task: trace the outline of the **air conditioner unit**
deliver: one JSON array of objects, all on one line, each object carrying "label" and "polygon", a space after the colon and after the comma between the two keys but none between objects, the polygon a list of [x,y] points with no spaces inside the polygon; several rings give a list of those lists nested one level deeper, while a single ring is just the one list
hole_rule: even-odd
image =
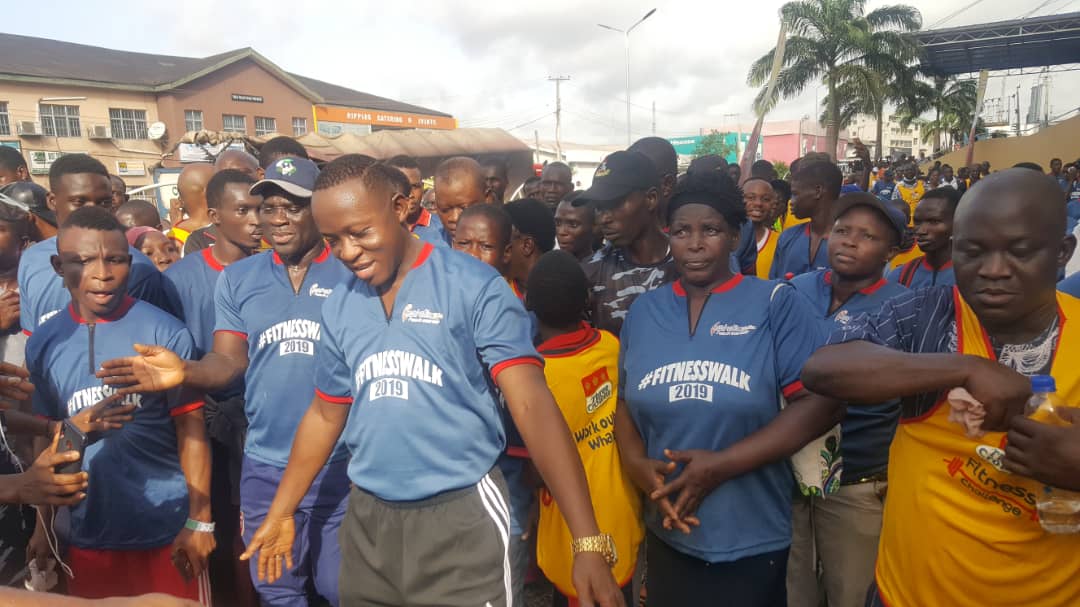
[{"label": "air conditioner unit", "polygon": [[91,126],[87,128],[87,137],[90,139],[111,139],[110,129],[106,126]]},{"label": "air conditioner unit", "polygon": [[18,124],[18,135],[23,136],[41,136],[41,132],[40,123],[33,121],[20,121]]}]

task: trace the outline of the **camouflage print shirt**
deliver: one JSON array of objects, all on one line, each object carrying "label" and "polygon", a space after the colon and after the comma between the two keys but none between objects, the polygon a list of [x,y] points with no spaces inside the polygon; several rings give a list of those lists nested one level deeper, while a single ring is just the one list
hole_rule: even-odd
[{"label": "camouflage print shirt", "polygon": [[626,251],[608,244],[596,252],[582,263],[591,291],[591,320],[594,327],[619,335],[622,325],[631,305],[639,295],[674,281],[678,278],[675,262],[670,253],[660,263],[651,265],[639,265],[632,261]]}]

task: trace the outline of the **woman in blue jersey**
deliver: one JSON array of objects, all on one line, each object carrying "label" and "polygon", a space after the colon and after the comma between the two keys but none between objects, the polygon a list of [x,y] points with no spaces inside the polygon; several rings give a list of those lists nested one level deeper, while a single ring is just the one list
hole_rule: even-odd
[{"label": "woman in blue jersey", "polygon": [[787,458],[839,421],[839,404],[805,391],[799,378],[802,365],[821,341],[811,309],[790,286],[732,273],[728,260],[746,217],[739,188],[726,176],[715,172],[690,176],[680,186],[668,209],[671,250],[681,278],[671,285],[644,294],[632,305],[622,331],[620,400],[616,416],[616,438],[623,460],[636,484],[651,499],[647,511],[649,605],[670,606],[713,604],[745,607],[786,606],[786,562],[791,539],[791,499],[796,486]]}]

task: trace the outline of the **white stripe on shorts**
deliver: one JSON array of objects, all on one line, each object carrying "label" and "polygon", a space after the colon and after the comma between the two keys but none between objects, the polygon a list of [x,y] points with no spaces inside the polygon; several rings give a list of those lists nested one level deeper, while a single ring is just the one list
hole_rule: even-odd
[{"label": "white stripe on shorts", "polygon": [[489,515],[495,522],[504,545],[504,557],[503,561],[504,573],[504,581],[506,600],[506,607],[513,607],[512,596],[511,570],[509,556],[509,537],[510,525],[508,512],[496,485],[486,474],[477,485],[481,500]]},{"label": "white stripe on shorts", "polygon": [[204,570],[198,577],[197,581],[199,590],[199,603],[205,607],[212,607],[212,603],[211,588],[209,580],[208,571]]}]

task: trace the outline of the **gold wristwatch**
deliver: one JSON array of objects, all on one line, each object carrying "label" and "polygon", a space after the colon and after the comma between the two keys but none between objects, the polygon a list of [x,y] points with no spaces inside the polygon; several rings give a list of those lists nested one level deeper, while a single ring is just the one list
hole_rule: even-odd
[{"label": "gold wristwatch", "polygon": [[618,557],[615,544],[613,538],[608,534],[603,533],[598,535],[582,537],[573,540],[572,545],[573,554],[575,555],[585,552],[596,552],[601,554],[609,566],[613,566],[618,562]]}]

